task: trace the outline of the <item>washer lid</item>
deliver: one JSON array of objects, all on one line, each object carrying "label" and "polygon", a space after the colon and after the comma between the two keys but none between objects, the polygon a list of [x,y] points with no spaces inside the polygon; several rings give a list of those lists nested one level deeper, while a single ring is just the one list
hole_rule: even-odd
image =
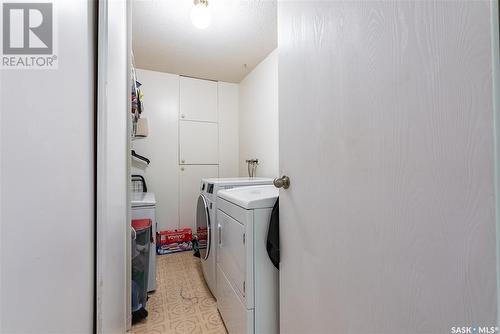
[{"label": "washer lid", "polygon": [[279,195],[279,190],[272,185],[266,185],[264,186],[257,186],[243,187],[226,190],[222,190],[218,192],[218,197],[222,198],[243,208],[247,209],[270,208],[274,206]]},{"label": "washer lid", "polygon": [[154,193],[146,192],[148,193],[140,192],[132,192],[131,195],[131,201],[132,207],[154,206],[156,205],[156,202]]}]

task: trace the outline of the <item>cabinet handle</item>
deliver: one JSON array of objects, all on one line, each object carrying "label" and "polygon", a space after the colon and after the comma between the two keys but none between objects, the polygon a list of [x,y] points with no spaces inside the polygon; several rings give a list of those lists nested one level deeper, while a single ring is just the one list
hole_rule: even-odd
[{"label": "cabinet handle", "polygon": [[184,171],[186,169],[183,167],[181,167],[181,171]]},{"label": "cabinet handle", "polygon": [[181,160],[181,163],[184,164],[185,162],[185,160]]},{"label": "cabinet handle", "polygon": [[181,114],[181,118],[184,119],[185,117],[185,115],[183,114]]}]

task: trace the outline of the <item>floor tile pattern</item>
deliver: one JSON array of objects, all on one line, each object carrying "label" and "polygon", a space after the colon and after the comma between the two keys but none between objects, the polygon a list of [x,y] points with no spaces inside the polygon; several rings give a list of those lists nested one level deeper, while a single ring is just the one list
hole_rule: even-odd
[{"label": "floor tile pattern", "polygon": [[158,286],[156,291],[150,295],[147,308],[150,315],[146,320],[133,326],[131,332],[135,334],[152,334],[156,333],[169,334],[227,334],[226,330],[217,309],[216,302],[203,279],[200,260],[193,256],[191,252],[183,252],[174,254],[157,256],[157,274]]}]

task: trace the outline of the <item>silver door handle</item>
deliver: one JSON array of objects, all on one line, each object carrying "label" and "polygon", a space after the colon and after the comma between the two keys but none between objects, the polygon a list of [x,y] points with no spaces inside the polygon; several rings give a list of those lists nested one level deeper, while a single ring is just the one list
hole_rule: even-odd
[{"label": "silver door handle", "polygon": [[276,188],[281,188],[288,189],[290,185],[290,180],[288,176],[285,175],[280,178],[278,178],[274,179],[273,183]]}]

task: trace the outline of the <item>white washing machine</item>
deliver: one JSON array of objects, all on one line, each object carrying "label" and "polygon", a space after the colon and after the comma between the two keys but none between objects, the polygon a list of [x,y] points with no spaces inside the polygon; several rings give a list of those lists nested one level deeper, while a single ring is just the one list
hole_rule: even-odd
[{"label": "white washing machine", "polygon": [[156,211],[156,201],[154,193],[144,192],[131,192],[131,207],[132,205],[131,216],[132,220],[137,219],[151,219],[152,223],[152,236],[153,240],[150,249],[150,256],[148,278],[148,292],[156,290],[157,285],[156,276],[156,234],[157,230]]},{"label": "white washing machine", "polygon": [[218,209],[217,213],[220,230],[220,237],[218,247],[217,278],[217,289],[218,293],[217,304],[229,334],[244,333],[249,334],[258,333],[279,334],[279,273],[272,263],[267,253],[266,246],[267,235],[272,211],[279,194],[278,190],[273,186],[260,186],[223,190],[218,193],[217,203]]},{"label": "white washing machine", "polygon": [[216,271],[217,255],[218,234],[217,223],[217,207],[216,200],[218,191],[238,187],[264,185],[269,185],[273,183],[273,179],[269,178],[210,178],[202,179],[200,188],[201,192],[197,204],[197,220],[196,218],[197,229],[196,233],[200,244],[200,255],[203,274],[208,286],[216,299],[217,297]]}]

